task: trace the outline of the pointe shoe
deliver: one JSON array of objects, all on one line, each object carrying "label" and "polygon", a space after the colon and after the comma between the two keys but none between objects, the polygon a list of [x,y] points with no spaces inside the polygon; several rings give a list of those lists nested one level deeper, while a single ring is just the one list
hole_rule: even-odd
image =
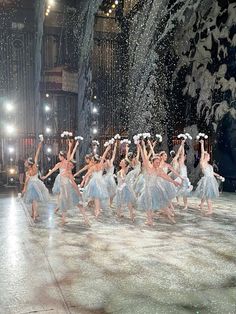
[{"label": "pointe shoe", "polygon": [[54,211],[55,215],[59,210],[59,208],[55,208]]},{"label": "pointe shoe", "polygon": [[205,216],[211,216],[213,213],[213,211],[207,211],[205,214]]},{"label": "pointe shoe", "polygon": [[150,226],[148,227],[153,227],[154,225],[154,223],[149,221],[145,221],[145,225]]}]

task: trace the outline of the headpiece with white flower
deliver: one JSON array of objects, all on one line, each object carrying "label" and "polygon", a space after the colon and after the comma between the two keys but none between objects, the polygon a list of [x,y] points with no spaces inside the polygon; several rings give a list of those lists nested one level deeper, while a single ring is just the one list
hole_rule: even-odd
[{"label": "headpiece with white flower", "polygon": [[196,137],[197,140],[203,140],[201,139],[205,140],[208,139],[208,135],[207,135],[204,133],[199,133]]}]

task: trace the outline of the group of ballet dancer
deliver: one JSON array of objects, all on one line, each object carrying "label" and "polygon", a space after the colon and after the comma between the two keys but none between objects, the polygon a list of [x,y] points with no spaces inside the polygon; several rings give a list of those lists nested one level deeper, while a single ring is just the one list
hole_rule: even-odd
[{"label": "group of ballet dancer", "polygon": [[[188,177],[186,164],[185,139],[182,140],[177,152],[170,163],[167,162],[168,157],[165,151],[155,153],[155,143],[148,139],[140,139],[136,144],[136,152],[129,152],[129,145],[125,143],[125,154],[119,161],[119,171],[114,176],[114,164],[117,159],[119,140],[115,140],[107,146],[102,156],[91,154],[85,156],[85,166],[73,175],[72,171],[76,165],[75,156],[79,141],[68,140],[68,152],[59,151],[59,162],[44,176],[39,179],[37,165],[42,143],[41,141],[38,146],[35,158],[28,158],[25,164],[27,168],[26,181],[22,192],[24,203],[32,205],[32,218],[36,222],[38,214],[38,203],[49,203],[49,192],[43,182],[55,172],[59,170],[53,186],[52,193],[57,196],[57,205],[55,212],[60,210],[62,214],[62,225],[66,223],[66,211],[77,207],[83,215],[84,223],[89,226],[90,224],[87,214],[87,210],[92,207],[96,218],[101,215],[102,209],[115,208],[117,218],[121,219],[124,215],[126,209],[128,209],[131,221],[135,222],[136,210],[144,211],[146,215],[146,225],[153,226],[155,217],[163,215],[167,217],[171,223],[175,223],[175,210],[172,201],[176,198],[179,203],[179,197],[183,197],[184,211],[188,209],[188,198],[192,193],[193,188]],[[201,151],[200,165],[203,175],[197,185],[194,195],[200,198],[200,210],[206,215],[211,215],[213,211],[211,201],[219,196],[219,191],[217,178],[221,178],[219,174],[215,173],[210,163],[210,154],[204,149],[204,139],[200,139]],[[75,178],[84,172],[81,184],[77,186]],[[205,201],[208,209],[204,211]]]}]

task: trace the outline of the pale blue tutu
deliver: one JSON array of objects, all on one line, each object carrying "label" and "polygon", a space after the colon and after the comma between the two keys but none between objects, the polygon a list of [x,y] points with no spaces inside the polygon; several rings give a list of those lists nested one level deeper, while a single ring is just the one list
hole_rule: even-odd
[{"label": "pale blue tutu", "polygon": [[126,181],[128,184],[128,185],[132,187],[133,190],[134,188],[134,186],[137,179],[141,171],[141,164],[139,161],[136,166],[129,172],[128,173],[126,177]]},{"label": "pale blue tutu", "polygon": [[140,196],[138,200],[138,208],[145,211],[150,210],[154,211],[159,210],[168,206],[169,201],[168,201],[165,189],[164,189],[162,180],[154,174],[144,174],[144,187]]},{"label": "pale blue tutu", "polygon": [[126,181],[126,178],[128,177],[122,178],[121,177],[119,172],[117,178],[118,180],[118,184],[116,198],[115,200],[117,208],[123,208],[129,205],[130,204],[134,205],[136,201],[135,193],[134,192],[132,188]]},{"label": "pale blue tutu", "polygon": [[49,198],[49,193],[43,182],[38,178],[38,173],[37,175],[30,177],[30,178],[27,185],[26,191],[24,195],[23,199],[26,204],[32,204],[33,202],[34,201],[42,203],[44,203],[48,202]]},{"label": "pale blue tutu", "polygon": [[181,165],[179,169],[179,174],[183,179],[182,181],[179,177],[174,180],[182,185],[181,186],[177,188],[177,197],[181,197],[179,196],[185,197],[189,197],[193,188],[189,179],[187,175],[187,169],[186,165]]},{"label": "pale blue tutu", "polygon": [[165,191],[166,198],[170,203],[177,195],[177,189],[174,184],[162,178],[160,178],[160,181],[162,186]]},{"label": "pale blue tutu", "polygon": [[105,170],[108,172],[102,177],[104,178],[108,193],[110,198],[114,197],[116,194],[117,187],[114,176],[114,166],[111,167]]},{"label": "pale blue tutu", "polygon": [[219,197],[219,185],[213,173],[213,168],[211,165],[207,165],[203,170],[203,173],[204,175],[200,180],[197,185],[197,188],[195,192],[195,195],[200,198],[206,200],[211,200],[216,198]]},{"label": "pale blue tutu", "polygon": [[60,192],[60,174],[58,174],[54,182],[53,189],[52,187],[52,192],[54,195],[58,195]]},{"label": "pale blue tutu", "polygon": [[69,210],[74,208],[75,207],[80,204],[83,204],[83,201],[82,196],[80,196],[73,186],[71,180],[67,176],[59,175],[59,185],[60,189],[58,201],[58,208],[63,211]]},{"label": "pale blue tutu", "polygon": [[91,200],[98,199],[101,201],[108,199],[109,199],[109,195],[106,183],[102,174],[102,171],[98,171],[93,173],[88,184],[85,188],[84,194],[87,201]]},{"label": "pale blue tutu", "polygon": [[144,188],[145,182],[143,173],[140,173],[135,182],[134,187],[134,191],[136,195],[140,195],[142,192]]}]

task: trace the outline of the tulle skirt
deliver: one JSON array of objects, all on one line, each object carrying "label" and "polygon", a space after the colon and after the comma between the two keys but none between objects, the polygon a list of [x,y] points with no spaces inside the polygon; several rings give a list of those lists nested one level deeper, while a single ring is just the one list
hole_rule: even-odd
[{"label": "tulle skirt", "polygon": [[134,186],[134,191],[136,195],[140,195],[142,192],[142,191],[144,188],[145,183],[144,176],[143,174],[140,174],[136,180]]},{"label": "tulle skirt", "polygon": [[91,178],[83,193],[84,197],[85,200],[87,201],[91,200],[98,199],[101,201],[108,199],[109,199],[109,195],[108,191],[107,186],[103,177],[101,177],[95,176]]},{"label": "tulle skirt", "polygon": [[129,187],[126,183],[123,183],[122,185],[117,188],[117,192],[115,201],[116,203],[117,208],[121,208],[126,206],[130,204],[134,205],[136,201],[135,195],[133,189]]},{"label": "tulle skirt", "polygon": [[60,174],[58,174],[54,182],[53,189],[52,187],[52,192],[54,195],[58,195],[60,192]]},{"label": "tulle skirt", "polygon": [[190,180],[186,177],[185,178],[184,176],[183,181],[179,178],[174,179],[181,184],[182,182],[182,185],[178,188],[177,189],[177,195],[175,196],[179,197],[181,196],[184,197],[189,197],[191,194],[191,190],[192,192],[193,186],[191,184]]},{"label": "tulle skirt", "polygon": [[108,193],[109,197],[111,198],[115,196],[116,194],[117,187],[113,174],[108,174],[104,175],[104,178]]},{"label": "tulle skirt", "polygon": [[168,198],[161,179],[157,177],[155,179],[151,178],[148,178],[145,182],[144,187],[140,196],[138,200],[138,208],[145,211],[150,210],[154,211],[162,209],[167,207],[169,202]]},{"label": "tulle skirt", "polygon": [[42,203],[44,203],[48,202],[49,198],[49,193],[43,182],[37,178],[33,177],[31,178],[30,178],[28,183],[26,192],[23,198],[24,202],[27,204],[32,204],[33,202],[34,201]]},{"label": "tulle skirt", "polygon": [[59,183],[60,191],[58,201],[58,208],[63,211],[69,210],[74,208],[76,206],[83,203],[82,196],[80,196],[73,186],[71,181],[68,177],[60,176],[59,179]]},{"label": "tulle skirt", "polygon": [[219,186],[217,181],[215,177],[213,176],[203,176],[200,180],[197,185],[197,188],[195,192],[195,195],[200,198],[206,200],[211,200],[216,198],[219,197]]},{"label": "tulle skirt", "polygon": [[164,189],[166,197],[166,198],[170,203],[177,195],[177,189],[174,184],[162,178],[157,178],[160,180],[160,184],[161,184],[163,189]]}]

